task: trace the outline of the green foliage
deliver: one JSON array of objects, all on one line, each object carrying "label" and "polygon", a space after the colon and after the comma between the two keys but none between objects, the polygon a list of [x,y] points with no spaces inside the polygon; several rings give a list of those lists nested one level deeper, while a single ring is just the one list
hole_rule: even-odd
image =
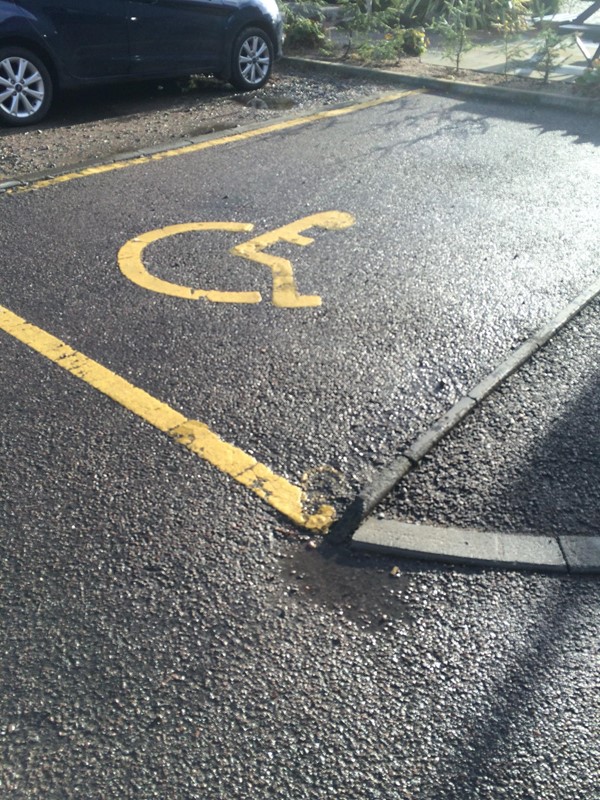
[{"label": "green foliage", "polygon": [[443,14],[431,28],[436,31],[442,36],[444,43],[444,57],[451,59],[454,63],[455,71],[459,73],[461,60],[465,52],[473,47],[472,32],[477,26],[477,0],[445,0]]},{"label": "green foliage", "polygon": [[348,31],[351,35],[355,33],[380,32],[393,30],[399,26],[406,4],[406,0],[339,0],[338,4],[342,10],[341,20],[339,24],[340,29]]},{"label": "green foliage", "polygon": [[407,55],[416,56],[420,55],[425,51],[427,43],[425,32],[420,29],[406,29],[399,27],[378,40],[368,40],[361,43],[356,50],[356,55],[363,61],[367,63],[376,63],[395,62]]},{"label": "green foliage", "polygon": [[286,20],[285,32],[286,38],[286,46],[291,49],[313,49],[322,47],[325,44],[326,36],[321,22],[303,17],[293,17]]},{"label": "green foliage", "polygon": [[284,26],[286,41],[286,46],[290,49],[311,49],[321,48],[326,42],[327,38],[323,27],[324,15],[322,9],[324,0],[302,0],[292,3],[283,2],[280,0],[279,5],[284,17]]},{"label": "green foliage", "polygon": [[575,83],[578,91],[582,94],[592,97],[600,97],[600,62],[595,61],[592,67],[588,69],[581,75],[576,78]]},{"label": "green foliage", "polygon": [[304,18],[318,22],[322,22],[325,16],[323,12],[324,0],[297,0],[297,2],[288,3],[283,0],[278,0],[278,5],[283,15],[286,22],[298,18]]},{"label": "green foliage", "polygon": [[388,34],[384,38],[377,40],[368,40],[359,45],[356,51],[356,55],[363,61],[367,63],[373,63],[396,62],[404,53],[404,31],[399,29],[393,34]]},{"label": "green foliage", "polygon": [[529,4],[528,4],[531,17],[536,18],[541,18],[545,16],[551,16],[559,12],[561,7],[561,0],[530,0]]},{"label": "green foliage", "polygon": [[534,55],[537,60],[537,69],[543,74],[543,83],[548,83],[550,74],[554,69],[564,61],[560,54],[566,45],[565,37],[559,35],[556,30],[551,24],[543,23],[540,30],[540,34],[537,40],[538,46]]},{"label": "green foliage", "polygon": [[[420,55],[426,50],[427,42],[424,30],[415,28],[405,28],[401,21],[407,19],[405,12],[406,0],[339,0],[339,5],[343,10],[338,28],[348,33],[346,48],[346,56],[353,50],[358,58],[364,61],[374,63],[393,62],[405,55]],[[384,34],[378,38],[371,34]]]},{"label": "green foliage", "polygon": [[530,10],[526,0],[497,0],[485,15],[486,23],[488,20],[488,12],[494,13],[489,18],[489,27],[499,32],[504,35],[511,35],[528,29],[528,17]]},{"label": "green foliage", "polygon": [[510,61],[523,56],[523,47],[515,42],[516,35],[529,27],[526,17],[526,6],[523,0],[510,0],[510,2],[502,4],[498,11],[498,16],[491,24],[491,28],[502,36],[504,55],[504,76],[507,77]]},{"label": "green foliage", "polygon": [[[521,18],[521,26],[526,16],[531,16],[531,0],[475,0],[472,4],[473,13],[468,20],[469,29],[488,29],[495,23],[508,17]],[[448,0],[408,0],[405,12],[421,25],[430,26],[434,25],[446,16],[448,4]],[[561,0],[536,0],[548,4],[557,3]]]},{"label": "green foliage", "polygon": [[[425,31],[420,28],[406,28],[401,24],[406,0],[338,0],[341,11],[338,29],[347,32],[346,56],[352,51],[360,60],[373,63],[395,62],[404,55],[419,56],[425,51],[428,43]],[[318,49],[322,52],[331,52],[334,46],[323,24],[322,0],[304,1],[296,3],[280,3],[285,17],[286,47],[292,50],[311,50]]]},{"label": "green foliage", "polygon": [[408,28],[404,30],[403,48],[404,53],[410,56],[420,56],[427,50],[428,40],[425,31],[421,28]]}]

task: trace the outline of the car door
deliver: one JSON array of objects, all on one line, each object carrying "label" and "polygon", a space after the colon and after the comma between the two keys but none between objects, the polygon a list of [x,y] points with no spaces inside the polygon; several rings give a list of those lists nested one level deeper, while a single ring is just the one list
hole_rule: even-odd
[{"label": "car door", "polygon": [[42,35],[54,50],[66,72],[80,79],[94,79],[128,74],[130,63],[128,36],[128,0],[32,0],[19,0],[19,5],[33,14],[42,29]]},{"label": "car door", "polygon": [[223,56],[224,28],[227,16],[231,11],[226,10],[222,0],[130,0],[130,37],[133,75],[185,75],[204,68],[217,68]]}]

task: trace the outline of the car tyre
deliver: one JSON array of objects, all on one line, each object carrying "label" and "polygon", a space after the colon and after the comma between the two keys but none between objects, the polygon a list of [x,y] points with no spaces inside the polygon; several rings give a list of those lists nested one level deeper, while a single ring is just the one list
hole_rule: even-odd
[{"label": "car tyre", "polygon": [[51,76],[43,61],[35,54],[26,49],[18,47],[1,47],[0,52],[0,122],[13,126],[24,126],[38,123],[47,113],[51,105],[53,94],[53,85]]},{"label": "car tyre", "polygon": [[230,82],[238,89],[242,91],[249,91],[262,88],[267,82],[270,76],[274,59],[274,48],[270,37],[263,29],[253,27],[244,29],[235,40],[232,52],[232,58]]}]

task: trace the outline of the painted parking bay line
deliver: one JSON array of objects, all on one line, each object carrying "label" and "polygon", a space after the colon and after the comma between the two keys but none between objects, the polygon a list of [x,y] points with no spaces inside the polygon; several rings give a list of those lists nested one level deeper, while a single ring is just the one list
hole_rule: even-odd
[{"label": "painted parking bay line", "polygon": [[335,512],[331,506],[323,505],[311,516],[303,508],[304,493],[302,489],[275,474],[267,467],[242,450],[222,440],[203,423],[189,418],[68,345],[53,335],[32,324],[0,305],[0,329],[110,398],[248,488],[295,523],[311,530],[325,532],[334,520]]},{"label": "painted parking bay line", "polygon": [[383,96],[350,105],[319,112],[274,123],[230,135],[198,141],[177,148],[167,149],[148,155],[142,151],[132,158],[97,165],[39,180],[4,190],[6,195],[17,194],[54,186],[85,178],[117,171],[127,168],[193,153],[231,143],[243,141],[273,133],[277,133],[316,122],[340,117],[393,102],[408,96],[423,93],[420,88],[387,93]]}]

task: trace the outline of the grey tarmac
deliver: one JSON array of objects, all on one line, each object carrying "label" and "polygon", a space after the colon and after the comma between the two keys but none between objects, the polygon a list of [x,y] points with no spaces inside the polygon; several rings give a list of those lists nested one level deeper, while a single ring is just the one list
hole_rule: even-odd
[{"label": "grey tarmac", "polygon": [[[420,800],[578,800],[599,797],[600,587],[594,577],[515,572],[397,560],[332,547],[301,531],[236,483],[75,378],[2,333],[0,562],[2,593],[1,789],[8,800],[149,800],[305,798]],[[559,113],[415,94],[387,105],[217,148],[2,198],[3,304],[168,403],[195,417],[290,480],[302,481],[317,503],[324,494],[342,511],[358,490],[596,277],[596,185],[598,133],[592,120]],[[259,234],[318,210],[351,212],[357,223],[346,230],[318,232],[313,246],[281,245],[276,254],[293,260],[302,292],[322,295],[322,307],[290,311],[270,305],[270,276],[223,255],[237,241],[224,233],[158,244],[150,267],[162,277],[233,290],[259,290],[265,300],[253,307],[200,304],[152,294],[124,280],[116,265],[117,250],[134,236],[180,222],[210,219],[253,223]],[[492,436],[501,423],[479,424],[517,379],[521,370],[471,414],[406,477],[378,513],[433,524],[479,527],[486,506],[519,522],[529,509],[512,504],[514,486],[493,457],[466,485],[471,494],[443,490],[472,457],[435,464],[460,431]],[[596,339],[593,304],[577,319],[586,326],[582,349],[574,321],[543,351],[570,365],[587,356],[586,457],[594,460],[593,356]],[[568,502],[578,479],[575,472],[542,520],[545,526],[560,507],[573,515],[567,534],[581,521]],[[524,439],[527,446],[547,410],[538,409]],[[536,499],[523,471],[522,497]],[[565,431],[572,440],[579,415]]]}]

